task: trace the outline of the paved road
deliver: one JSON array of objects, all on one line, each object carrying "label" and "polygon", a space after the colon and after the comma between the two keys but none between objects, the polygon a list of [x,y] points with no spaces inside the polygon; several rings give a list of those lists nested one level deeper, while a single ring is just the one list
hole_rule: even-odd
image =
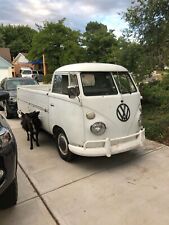
[{"label": "paved road", "polygon": [[94,158],[79,157],[72,163],[65,163],[59,156],[56,149],[55,144],[51,136],[44,132],[40,134],[40,147],[35,147],[33,151],[29,150],[29,142],[26,141],[26,134],[21,128],[19,119],[8,120],[14,132],[17,141],[19,154],[18,178],[19,184],[19,198],[17,206],[10,209],[0,211],[0,225],[51,225],[55,224],[66,225],[150,225],[165,225],[169,224],[169,196],[168,192],[169,182],[169,147],[153,142],[147,140],[144,150],[137,150],[113,156],[109,158],[104,157]]}]

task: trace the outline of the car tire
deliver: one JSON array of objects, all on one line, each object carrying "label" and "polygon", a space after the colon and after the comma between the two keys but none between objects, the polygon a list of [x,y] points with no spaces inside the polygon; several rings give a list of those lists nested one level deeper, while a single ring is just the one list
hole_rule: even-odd
[{"label": "car tire", "polygon": [[4,109],[2,105],[0,105],[0,111],[4,111]]},{"label": "car tire", "polygon": [[64,160],[68,162],[72,161],[74,159],[75,155],[70,151],[68,146],[69,144],[68,140],[65,133],[63,133],[65,132],[61,130],[59,131],[54,133],[54,137],[56,141],[57,146],[60,157]]},{"label": "car tire", "polygon": [[12,114],[10,113],[9,112],[8,107],[6,103],[4,103],[4,110],[5,116],[7,119],[11,119],[12,118]]},{"label": "car tire", "polygon": [[8,187],[2,195],[0,195],[0,207],[1,209],[5,209],[13,206],[16,205],[18,195],[18,191],[17,176],[13,181]]}]

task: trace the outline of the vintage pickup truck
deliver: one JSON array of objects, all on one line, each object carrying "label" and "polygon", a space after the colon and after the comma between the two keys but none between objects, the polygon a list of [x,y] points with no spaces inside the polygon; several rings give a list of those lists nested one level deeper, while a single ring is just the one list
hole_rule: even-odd
[{"label": "vintage pickup truck", "polygon": [[18,112],[23,112],[40,111],[40,117],[44,129],[53,135],[56,141],[59,153],[62,158],[67,161],[71,160],[75,154],[85,156],[110,156],[114,154],[140,148],[144,144],[145,132],[141,122],[141,95],[132,77],[126,68],[118,65],[101,63],[80,63],[78,64],[66,65],[55,70],[53,76],[51,85],[43,85],[22,87],[18,87],[17,94]]}]

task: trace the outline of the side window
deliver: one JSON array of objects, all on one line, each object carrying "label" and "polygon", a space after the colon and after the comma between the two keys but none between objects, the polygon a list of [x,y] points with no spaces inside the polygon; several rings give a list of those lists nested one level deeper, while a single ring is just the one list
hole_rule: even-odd
[{"label": "side window", "polygon": [[70,74],[70,86],[78,86],[78,84],[77,75],[75,74]]},{"label": "side window", "polygon": [[3,88],[4,90],[4,82],[2,81],[0,85],[2,89]]},{"label": "side window", "polygon": [[1,86],[4,90],[5,88],[5,81],[4,79],[1,83]]},{"label": "side window", "polygon": [[79,95],[80,94],[78,82],[77,75],[75,74],[70,74],[69,79],[69,85],[75,87],[76,87],[77,94]]},{"label": "side window", "polygon": [[68,75],[55,75],[53,85],[52,91],[53,93],[57,93],[61,94],[68,95]]}]

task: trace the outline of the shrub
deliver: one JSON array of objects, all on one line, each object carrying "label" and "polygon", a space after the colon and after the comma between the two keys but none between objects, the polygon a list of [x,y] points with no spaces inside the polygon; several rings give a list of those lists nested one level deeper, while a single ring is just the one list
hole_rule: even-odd
[{"label": "shrub", "polygon": [[48,74],[44,76],[43,79],[43,83],[47,84],[50,83],[51,83],[53,74]]},{"label": "shrub", "polygon": [[167,84],[164,85],[162,82],[159,82],[155,84],[147,84],[142,87],[141,93],[143,97],[143,104],[148,104],[156,106],[163,106],[168,105],[169,93],[169,89],[167,89]]},{"label": "shrub", "polygon": [[146,136],[149,140],[150,139],[164,143],[169,143],[167,142],[166,142],[169,138],[168,139],[169,133],[169,88],[166,87],[169,87],[167,80],[161,82],[155,82],[157,83],[143,85],[142,90],[141,88],[141,93],[143,97],[143,103],[142,101],[143,111],[143,124],[146,129]]}]

